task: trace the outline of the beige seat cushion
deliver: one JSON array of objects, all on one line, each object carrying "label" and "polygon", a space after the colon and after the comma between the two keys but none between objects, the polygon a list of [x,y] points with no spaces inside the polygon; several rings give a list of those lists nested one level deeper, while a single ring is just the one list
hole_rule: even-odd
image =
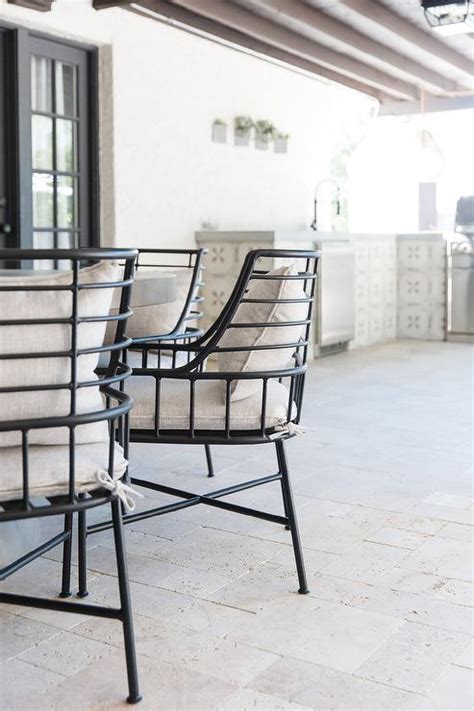
[{"label": "beige seat cushion", "polygon": [[[69,447],[60,445],[51,446],[30,446],[29,451],[29,471],[30,495],[43,497],[68,494],[69,464]],[[87,492],[101,487],[97,479],[98,473],[108,473],[108,441],[99,443],[78,445],[75,450],[76,476],[76,492]],[[5,447],[0,450],[0,501],[4,502],[21,498],[23,494],[22,479],[22,447]],[[122,448],[116,443],[114,461],[114,479],[121,479],[126,471],[127,463],[123,456]]]},{"label": "beige seat cushion", "polygon": [[[266,371],[279,370],[289,367],[294,348],[284,349],[224,352],[218,354],[218,368],[220,372]],[[271,346],[288,343],[296,343],[303,332],[303,327],[299,325],[291,326],[252,328],[231,328],[226,331],[219,344],[223,347],[234,347]],[[307,318],[308,303],[244,303],[239,306],[232,323],[276,323],[301,321]],[[260,299],[297,299],[306,298],[301,280],[251,280],[245,298]],[[254,393],[258,387],[258,381],[246,380],[235,380],[232,387],[232,401],[240,400]],[[294,265],[287,265],[271,270],[268,275],[293,276],[298,274]]]},{"label": "beige seat cushion", "polygon": [[[184,430],[189,428],[189,414],[190,408],[189,381],[163,379],[161,385],[160,410],[160,428],[166,430]],[[195,414],[194,429],[199,430],[222,430],[225,426],[225,407],[223,403],[221,390],[222,382],[217,380],[203,380],[196,383],[195,398]],[[126,391],[134,398],[134,406],[131,412],[130,425],[132,429],[154,429],[155,395],[155,379],[147,376],[133,376],[126,382]],[[258,430],[261,425],[260,419],[262,398],[260,382],[259,391],[250,397],[237,401],[231,405],[231,430]],[[268,381],[267,402],[265,426],[270,428],[286,424],[289,393],[286,387],[276,381]],[[294,406],[292,415],[297,414]]]},{"label": "beige seat cushion", "polygon": [[[70,318],[72,311],[72,291],[6,291],[0,293],[0,320],[43,318]],[[72,327],[68,324],[50,324],[46,325],[0,326],[0,354],[66,351],[70,348]],[[71,376],[71,359],[67,357],[0,360],[0,387],[16,387],[36,385],[50,385],[67,383]],[[0,393],[0,421],[68,415],[70,411],[70,393],[68,389],[28,392]],[[109,288],[80,290],[78,300],[78,311],[80,316],[108,316],[113,290]],[[0,277],[0,284],[16,286],[27,285],[69,285],[72,281],[72,271],[46,275]],[[102,262],[80,271],[79,283],[114,282],[119,276],[119,266],[112,262]],[[105,329],[105,321],[78,324],[78,349],[90,348],[102,345]],[[93,386],[77,390],[77,414],[103,410],[103,402],[98,387]],[[63,444],[68,442],[68,430],[64,428],[30,430],[30,444]],[[76,443],[98,442],[107,439],[108,428],[105,421],[82,426],[76,429]],[[98,362],[98,353],[79,356],[77,363],[77,377],[79,382],[92,381],[97,379],[94,371]],[[20,432],[0,432],[0,447],[15,446],[21,443]]]}]

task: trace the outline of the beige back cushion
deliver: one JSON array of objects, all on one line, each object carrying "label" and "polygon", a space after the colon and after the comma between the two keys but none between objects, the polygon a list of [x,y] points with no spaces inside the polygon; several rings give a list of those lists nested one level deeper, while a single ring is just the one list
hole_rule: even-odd
[{"label": "beige back cushion", "polygon": [[[0,320],[13,320],[37,318],[69,318],[72,313],[72,291],[5,291],[0,293]],[[41,325],[24,325],[0,326],[0,353],[5,354],[66,351],[71,347],[72,327],[68,324],[45,324]],[[71,375],[71,359],[66,357],[0,360],[0,387],[61,384],[69,382]],[[43,390],[24,392],[0,393],[0,421],[66,415],[70,413],[70,393],[66,388],[48,391]],[[109,313],[113,290],[109,288],[79,290],[78,310],[79,316],[103,316]],[[16,286],[27,285],[66,285],[72,283],[72,271],[45,275],[1,277],[0,284]],[[79,283],[113,282],[120,277],[119,266],[111,262],[102,262],[96,265],[80,270]],[[78,349],[102,346],[105,330],[105,321],[78,324]],[[98,387],[93,386],[77,390],[76,412],[81,414],[101,410],[104,406]],[[29,440],[32,444],[63,444],[68,442],[69,434],[67,428],[30,429]],[[100,422],[79,426],[76,430],[76,443],[89,443],[107,440],[107,422]],[[95,370],[98,360],[98,353],[79,356],[77,362],[77,378],[79,382],[96,380]],[[18,445],[21,441],[20,432],[0,432],[0,447]]]},{"label": "beige back cushion", "polygon": [[[187,268],[175,270],[177,298],[171,302],[162,304],[132,305],[133,315],[129,318],[126,329],[127,337],[138,338],[149,336],[165,335],[173,331],[184,309],[188,295],[193,273],[193,269]],[[107,329],[105,342],[110,343],[113,339],[115,331],[115,324],[110,324]],[[187,321],[184,326],[191,326],[193,322]],[[112,313],[116,312],[115,308]]]},{"label": "beige back cushion", "polygon": [[[69,469],[70,459],[68,446],[30,446],[29,451],[29,495],[42,497],[64,495],[69,492]],[[96,442],[75,446],[75,492],[91,491],[100,488],[97,475],[109,472],[109,442]],[[22,447],[2,447],[0,451],[0,502],[20,499],[23,494],[22,465]],[[116,443],[113,464],[113,479],[121,479],[126,471],[127,463],[123,456],[123,449]]]},{"label": "beige back cushion", "polygon": [[[285,368],[289,365],[295,347],[270,350],[255,350],[218,353],[218,368],[220,372],[271,371]],[[304,326],[299,325],[289,326],[250,328],[231,328],[226,331],[220,343],[222,347],[235,347],[270,346],[288,343],[296,343],[303,332]],[[246,303],[240,303],[232,323],[267,323],[300,321],[307,318],[308,303]],[[301,280],[262,280],[256,279],[251,281],[245,297],[258,300],[273,299],[296,299],[305,298]],[[250,396],[261,389],[261,380],[234,380],[231,389],[231,400],[235,401]],[[273,276],[285,276],[298,275],[294,265],[277,267],[268,273]]]}]

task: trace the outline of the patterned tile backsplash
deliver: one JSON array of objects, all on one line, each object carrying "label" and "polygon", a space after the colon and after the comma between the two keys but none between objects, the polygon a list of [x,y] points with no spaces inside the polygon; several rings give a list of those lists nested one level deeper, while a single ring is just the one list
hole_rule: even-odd
[{"label": "patterned tile backsplash", "polygon": [[[446,271],[446,253],[445,242],[441,234],[418,234],[409,235],[352,235],[355,252],[355,336],[349,347],[354,348],[385,342],[399,338],[412,338],[426,340],[443,340],[445,335]],[[215,236],[207,242],[204,238],[198,238],[199,246],[207,246],[209,251],[206,261],[205,286],[202,293],[205,298],[205,326],[209,325],[218,315],[230,294],[248,250],[271,246],[266,239],[262,242],[251,235],[240,234],[232,242],[227,234],[220,240]],[[311,245],[301,243],[284,246],[305,248]]]},{"label": "patterned tile backsplash", "polygon": [[397,270],[396,257],[396,239],[395,235],[377,237],[361,235],[354,239],[356,276],[355,281],[356,288],[355,299],[355,337],[351,343],[351,348],[370,345],[381,342],[392,340],[396,337],[396,322],[397,300],[396,277]]},{"label": "patterned tile backsplash", "polygon": [[442,235],[417,234],[415,235],[399,235],[397,240],[398,252],[397,262],[398,270],[398,318],[397,337],[402,338],[413,338],[425,340],[443,340],[445,336],[446,320],[446,252],[445,241]]}]

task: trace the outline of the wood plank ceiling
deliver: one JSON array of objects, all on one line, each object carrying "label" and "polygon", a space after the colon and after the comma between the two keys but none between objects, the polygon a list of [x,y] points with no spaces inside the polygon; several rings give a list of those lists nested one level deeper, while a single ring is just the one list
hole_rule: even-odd
[{"label": "wood plank ceiling", "polygon": [[[101,9],[118,6],[163,22],[170,22],[184,28],[190,28],[281,61],[370,95],[381,100],[383,113],[399,113],[419,110],[421,96],[426,110],[474,106],[474,34],[440,38],[429,28],[418,0],[94,0],[94,8]],[[33,0],[8,0],[25,3]]]}]

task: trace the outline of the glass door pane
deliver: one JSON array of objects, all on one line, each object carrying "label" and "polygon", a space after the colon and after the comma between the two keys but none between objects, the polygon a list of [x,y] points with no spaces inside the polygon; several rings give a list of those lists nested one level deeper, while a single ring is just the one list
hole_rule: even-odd
[{"label": "glass door pane", "polygon": [[55,67],[56,73],[55,77],[56,97],[56,108],[58,114],[77,117],[77,67],[73,65],[58,61],[55,61]]},{"label": "glass door pane", "polygon": [[46,57],[34,56],[31,59],[31,103],[33,111],[51,113],[52,109],[52,60]]}]

